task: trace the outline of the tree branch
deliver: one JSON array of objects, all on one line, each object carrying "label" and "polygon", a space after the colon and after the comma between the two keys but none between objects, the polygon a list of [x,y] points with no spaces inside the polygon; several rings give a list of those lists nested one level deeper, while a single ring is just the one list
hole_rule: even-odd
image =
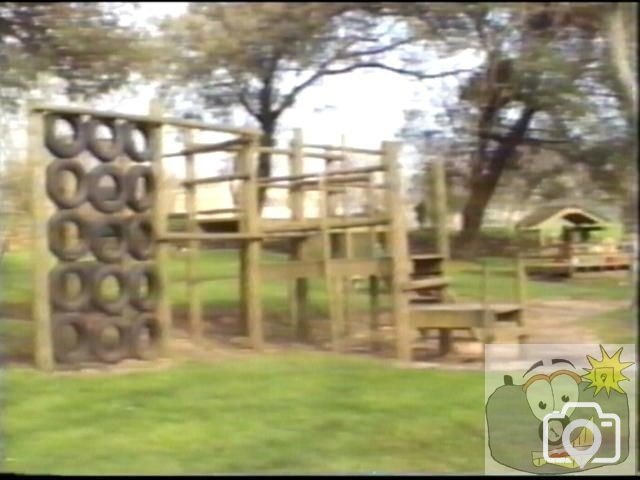
[{"label": "tree branch", "polygon": [[[565,144],[570,143],[569,140],[563,139],[545,139],[533,137],[524,137],[519,141],[524,144],[538,145],[543,144]],[[484,133],[478,132],[478,135],[483,138],[484,138],[498,142],[504,142],[511,141],[511,135],[503,135],[495,133]]]},{"label": "tree branch", "polygon": [[324,69],[316,71],[312,76],[292,89],[288,95],[286,95],[280,107],[276,111],[277,115],[281,114],[284,110],[292,105],[297,95],[302,91],[324,76],[335,75],[346,73],[365,68],[385,70],[404,75],[412,76],[420,80],[438,78],[466,73],[474,71],[470,69],[461,69],[433,74],[426,74],[418,71],[414,71],[401,68],[393,67],[377,62],[361,62],[342,68],[330,70],[331,69]]},{"label": "tree branch", "polygon": [[412,37],[397,41],[384,46],[368,50],[363,50],[350,52],[339,57],[340,59],[344,59],[358,57],[381,54],[403,45],[413,43],[417,39]]},{"label": "tree branch", "polygon": [[246,109],[249,114],[257,120],[259,121],[259,114],[252,107],[246,95],[244,90],[237,92],[237,96],[238,100],[242,106]]},{"label": "tree branch", "polygon": [[427,74],[417,71],[405,69],[397,67],[393,67],[377,62],[362,62],[344,68],[332,70],[326,70],[319,72],[321,76],[328,75],[333,75],[347,73],[359,69],[369,68],[385,70],[404,75],[412,76],[419,80],[441,78],[447,76],[459,75],[457,74],[472,72],[472,69],[460,69],[449,71],[432,74]]}]

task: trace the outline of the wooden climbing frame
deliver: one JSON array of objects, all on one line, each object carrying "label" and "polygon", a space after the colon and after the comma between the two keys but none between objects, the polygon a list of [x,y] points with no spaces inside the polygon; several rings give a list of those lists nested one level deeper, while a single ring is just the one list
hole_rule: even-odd
[{"label": "wooden climbing frame", "polygon": [[[55,367],[52,345],[52,327],[47,276],[52,264],[52,256],[47,246],[46,217],[49,203],[43,188],[47,154],[42,144],[44,115],[50,113],[143,123],[149,126],[153,157],[150,162],[156,185],[151,214],[154,235],[159,294],[154,312],[160,331],[161,352],[168,356],[173,323],[169,292],[171,282],[186,282],[189,332],[195,342],[203,338],[203,290],[216,278],[199,275],[196,270],[204,244],[233,241],[238,247],[240,264],[239,281],[244,333],[253,349],[260,351],[265,345],[261,299],[263,281],[280,280],[288,281],[290,314],[298,339],[309,339],[308,297],[309,279],[324,278],[330,307],[331,345],[336,352],[345,348],[345,337],[351,328],[349,299],[353,276],[368,278],[371,312],[371,339],[375,341],[379,322],[380,279],[385,278],[390,286],[391,314],[395,328],[397,357],[406,360],[410,358],[409,302],[405,290],[410,270],[406,229],[404,221],[398,164],[399,143],[383,142],[379,150],[351,148],[346,146],[304,145],[301,130],[296,130],[288,148],[261,147],[259,130],[213,125],[201,122],[164,117],[160,109],[154,107],[147,116],[43,105],[30,105],[29,156],[32,174],[34,285],[33,313],[36,326],[36,363],[40,368],[49,370]],[[236,182],[239,186],[233,208],[215,209],[207,212],[232,214],[225,221],[225,229],[202,228],[197,200],[199,188],[205,184]],[[179,186],[185,192],[186,221],[180,231],[170,230],[167,174],[168,162],[183,162],[185,177]],[[272,188],[287,189],[292,217],[284,221],[261,219],[258,190]],[[232,156],[231,174],[199,176],[195,166],[197,156],[213,152],[224,152]],[[258,178],[258,159],[264,152],[288,158],[289,172],[287,176]],[[262,261],[263,242],[274,239],[285,240],[290,247],[288,262],[274,264]],[[183,278],[171,278],[168,269],[173,250],[170,246],[183,246],[186,270]],[[370,245],[368,258],[354,257],[352,241],[355,232],[366,233]],[[344,205],[347,189],[359,189],[362,215],[352,216]],[[164,143],[166,128],[178,130],[183,139],[183,148],[176,152],[168,152]],[[320,215],[311,219],[305,210],[305,197],[312,193],[319,196]],[[199,132],[214,132],[231,136],[230,140],[213,143],[196,143]],[[324,169],[315,173],[305,172],[305,161],[310,158],[324,160]],[[314,259],[307,253],[311,238],[320,239],[322,256]],[[350,166],[349,159],[354,155],[367,158],[366,166]]]}]

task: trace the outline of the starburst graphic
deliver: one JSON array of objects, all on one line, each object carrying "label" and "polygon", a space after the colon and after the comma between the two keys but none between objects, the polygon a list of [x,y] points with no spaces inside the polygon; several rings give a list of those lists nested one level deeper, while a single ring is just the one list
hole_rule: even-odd
[{"label": "starburst graphic", "polygon": [[602,359],[598,360],[587,354],[587,358],[592,368],[583,368],[588,372],[581,377],[592,383],[586,388],[595,388],[594,398],[603,388],[609,397],[611,390],[621,393],[625,393],[619,383],[625,380],[630,381],[621,371],[633,365],[633,362],[621,362],[620,357],[623,349],[622,347],[610,357],[602,345],[599,346],[602,354]]}]

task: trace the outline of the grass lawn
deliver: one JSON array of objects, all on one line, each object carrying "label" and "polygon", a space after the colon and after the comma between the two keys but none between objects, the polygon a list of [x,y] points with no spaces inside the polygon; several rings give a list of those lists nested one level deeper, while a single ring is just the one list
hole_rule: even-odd
[{"label": "grass lawn", "polygon": [[[631,298],[632,288],[630,284],[613,278],[591,278],[551,282],[529,280],[527,284],[528,299],[537,300],[584,299],[623,300]],[[13,252],[6,255],[0,267],[2,286],[0,293],[0,304],[11,306],[28,304],[32,294],[29,270],[30,253],[26,252]],[[479,263],[452,261],[447,264],[445,274],[453,279],[452,289],[460,300],[480,300],[482,276]],[[491,274],[489,281],[489,297],[495,301],[507,301],[514,298],[513,262],[499,258],[487,258]],[[239,298],[238,281],[225,279],[201,284],[201,293],[205,306],[224,310],[238,307]],[[210,250],[201,252],[201,261],[197,263],[196,276],[211,275],[226,277],[237,275],[239,266],[236,251]],[[288,288],[285,282],[265,282],[262,286],[264,307],[266,312],[276,315],[286,313]],[[323,282],[319,279],[311,281],[310,306],[311,314],[327,314],[326,293]],[[187,305],[186,287],[184,283],[171,283],[172,304],[179,308]],[[169,267],[170,279],[185,274],[185,262],[175,254]],[[265,262],[285,261],[285,256],[267,251],[263,256]],[[367,303],[365,295],[355,295],[354,308],[366,309]]]},{"label": "grass lawn", "polygon": [[[305,353],[291,353],[222,361],[214,364],[187,363],[161,371],[112,376],[54,376],[16,367],[5,371],[3,389],[3,470],[24,473],[87,474],[304,473],[483,472],[483,375],[478,372],[402,370],[376,360]],[[528,282],[528,298],[537,300],[570,299],[628,300],[632,287],[612,278],[559,282]],[[28,253],[10,253],[0,265],[2,280],[0,304],[27,307],[31,296]],[[467,262],[449,262],[446,274],[453,278],[455,295],[460,299],[479,299],[481,276],[477,266]],[[29,322],[0,320],[0,339],[5,353],[30,355],[32,332]],[[205,309],[225,310],[238,307],[237,282],[227,280],[202,286]],[[495,274],[490,277],[490,299],[505,301],[514,297],[510,262],[500,259],[487,259]],[[237,271],[237,258],[224,251],[203,252],[198,274],[231,275]],[[264,283],[263,304],[269,316],[286,313],[287,286],[283,283]],[[632,335],[625,311],[607,313],[605,330],[602,319],[593,319],[594,328],[602,328],[603,334]],[[311,314],[326,314],[326,295],[321,281],[314,281],[311,290]],[[185,285],[170,286],[174,306],[186,306]],[[184,272],[184,264],[177,260],[170,266],[172,279]],[[365,295],[357,295],[352,304],[354,310],[366,307]],[[284,257],[267,253],[267,261],[280,261]]]},{"label": "grass lawn", "polygon": [[638,320],[635,312],[628,308],[621,308],[601,314],[587,320],[586,324],[589,328],[593,329],[603,342],[622,344],[632,344],[637,343],[637,324]]},{"label": "grass lawn", "polygon": [[220,362],[214,365],[186,364],[162,371],[113,376],[77,377],[48,376],[31,370],[13,369],[6,372],[3,416],[4,470],[23,473],[76,474],[140,474],[257,473],[483,472],[483,376],[479,373],[401,370],[377,361],[306,354],[289,354]]}]

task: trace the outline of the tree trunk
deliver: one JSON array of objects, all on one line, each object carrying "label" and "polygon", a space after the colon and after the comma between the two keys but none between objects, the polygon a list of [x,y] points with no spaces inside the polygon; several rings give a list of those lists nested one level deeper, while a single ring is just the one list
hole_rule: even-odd
[{"label": "tree trunk", "polygon": [[[263,134],[261,138],[260,145],[262,147],[273,147],[275,144],[275,138],[276,122],[275,118],[268,117],[260,123]],[[268,152],[264,152],[259,155],[258,164],[258,178],[265,178],[271,176],[272,167],[271,162],[272,155]],[[258,199],[260,212],[262,211],[266,198],[266,187],[260,187],[258,190]]]},{"label": "tree trunk", "polygon": [[[617,72],[620,83],[622,84],[627,106],[631,113],[634,123],[637,122],[637,74],[634,70],[632,62],[638,53],[633,51],[632,39],[636,37],[636,32],[631,32],[628,27],[629,23],[634,21],[626,17],[636,18],[637,14],[636,5],[632,3],[628,4],[615,3],[607,17],[607,33],[612,60]],[[627,11],[622,11],[625,7]]]},{"label": "tree trunk", "polygon": [[486,209],[495,191],[506,164],[524,138],[535,112],[535,108],[527,107],[522,111],[519,119],[510,128],[509,133],[498,142],[499,146],[494,150],[490,152],[483,148],[478,149],[475,165],[473,165],[469,188],[469,197],[463,209],[463,224],[460,239],[459,249],[464,255],[473,256],[476,250],[478,237]]}]

